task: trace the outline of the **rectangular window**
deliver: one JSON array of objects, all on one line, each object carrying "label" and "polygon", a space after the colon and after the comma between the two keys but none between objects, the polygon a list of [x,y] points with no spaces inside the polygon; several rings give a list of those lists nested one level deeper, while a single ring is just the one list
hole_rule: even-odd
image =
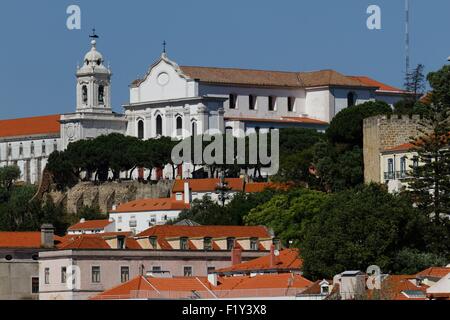
[{"label": "rectangular window", "polygon": [[230,93],[229,98],[230,109],[236,109],[237,105],[237,96],[235,94],[231,94]]},{"label": "rectangular window", "polygon": [[272,96],[269,96],[268,99],[268,107],[269,111],[275,111],[276,97]]},{"label": "rectangular window", "polygon": [[254,251],[258,251],[259,247],[259,243],[257,238],[251,238],[250,241],[250,250]]},{"label": "rectangular window", "polygon": [[256,103],[257,99],[256,96],[252,95],[249,95],[249,109],[251,110],[255,110],[256,108]]},{"label": "rectangular window", "polygon": [[215,267],[213,266],[208,266],[207,269],[207,274],[210,274],[214,272],[215,271]]},{"label": "rectangular window", "polygon": [[292,112],[294,111],[295,103],[295,97],[288,97],[288,112]]},{"label": "rectangular window", "polygon": [[154,249],[158,248],[157,247],[157,237],[151,237],[149,238],[150,246]]},{"label": "rectangular window", "polygon": [[181,238],[180,241],[180,250],[188,250],[188,238]]},{"label": "rectangular window", "polygon": [[32,294],[38,294],[39,292],[39,279],[38,277],[34,277],[32,278],[32,282],[31,286],[32,290],[31,289]]},{"label": "rectangular window", "polygon": [[229,251],[234,249],[235,242],[235,238],[227,238],[227,250],[229,250]]},{"label": "rectangular window", "polygon": [[101,278],[100,267],[98,266],[93,266],[91,271],[91,275],[92,283],[99,283],[101,282]]},{"label": "rectangular window", "polygon": [[213,250],[212,249],[212,239],[210,238],[205,238],[204,241],[204,250],[209,251]]},{"label": "rectangular window", "polygon": [[62,267],[61,270],[61,283],[65,284],[67,281],[67,269],[66,267]]},{"label": "rectangular window", "polygon": [[44,280],[45,284],[50,284],[50,270],[49,268],[45,268],[44,271]]},{"label": "rectangular window", "polygon": [[44,155],[46,154],[46,145],[44,140],[42,143],[42,153],[41,151],[42,155]]},{"label": "rectangular window", "polygon": [[185,266],[184,265],[183,270],[184,277],[192,277],[193,275],[193,267],[191,266]]},{"label": "rectangular window", "polygon": [[121,282],[124,283],[128,282],[129,280],[129,267],[127,266],[125,267],[121,267]]},{"label": "rectangular window", "polygon": [[153,266],[152,269],[153,272],[161,272],[162,271],[162,267],[160,266]]}]

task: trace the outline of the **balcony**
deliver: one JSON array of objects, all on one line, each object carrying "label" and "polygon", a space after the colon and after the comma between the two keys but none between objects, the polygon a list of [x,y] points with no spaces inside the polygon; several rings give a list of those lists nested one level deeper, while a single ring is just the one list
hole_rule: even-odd
[{"label": "balcony", "polygon": [[397,171],[395,172],[385,172],[384,175],[384,179],[385,181],[394,180],[403,180],[411,178],[411,171]]}]

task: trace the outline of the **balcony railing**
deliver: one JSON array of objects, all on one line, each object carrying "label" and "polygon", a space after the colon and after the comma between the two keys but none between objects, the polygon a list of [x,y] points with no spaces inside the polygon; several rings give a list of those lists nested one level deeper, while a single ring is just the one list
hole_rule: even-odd
[{"label": "balcony railing", "polygon": [[403,180],[411,178],[411,171],[397,171],[395,172],[385,172],[384,174],[384,178],[386,181],[391,180]]}]

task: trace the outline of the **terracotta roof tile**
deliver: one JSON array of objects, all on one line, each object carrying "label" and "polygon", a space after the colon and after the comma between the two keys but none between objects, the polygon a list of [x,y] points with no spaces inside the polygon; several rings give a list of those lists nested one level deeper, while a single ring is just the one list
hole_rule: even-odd
[{"label": "terracotta roof tile", "polygon": [[119,205],[116,210],[112,210],[111,213],[130,212],[140,212],[157,211],[180,210],[188,209],[190,206],[182,201],[177,201],[172,198],[157,198],[153,199],[145,199],[133,201]]},{"label": "terracotta roof tile", "polygon": [[197,79],[202,82],[215,84],[240,85],[269,86],[298,87],[340,86],[365,87],[372,87],[357,80],[353,79],[333,70],[324,70],[309,72],[290,72],[280,71],[258,70],[231,68],[199,67],[197,66],[180,66],[183,73],[193,79]]},{"label": "terracotta roof tile", "polygon": [[269,255],[252,260],[236,265],[230,267],[217,270],[216,272],[220,274],[231,273],[248,273],[260,271],[275,270],[287,272],[288,271],[300,271],[303,264],[303,261],[300,259],[298,250],[292,249],[287,249],[280,251],[280,255],[276,259],[275,265],[271,265],[271,256]]},{"label": "terracotta roof tile", "polygon": [[103,229],[112,223],[112,221],[106,220],[87,220],[83,222],[80,222],[68,228],[69,231],[82,230],[83,230]]},{"label": "terracotta roof tile", "polygon": [[[184,184],[187,180],[189,182],[190,190],[193,192],[215,192],[217,186],[220,182],[220,179],[190,179],[186,180],[176,180],[174,186],[172,190],[173,193],[180,192],[184,192]],[[244,180],[240,178],[229,178],[225,179],[232,191],[241,192],[244,190]]]},{"label": "terracotta roof tile", "polygon": [[415,275],[418,277],[430,277],[441,278],[449,274],[450,272],[450,267],[431,267],[427,269],[422,271]]},{"label": "terracotta roof tile", "polygon": [[409,151],[415,147],[412,143],[407,143],[403,144],[384,150],[384,152],[402,151]]},{"label": "terracotta roof tile", "polygon": [[129,299],[148,296],[158,297],[170,295],[174,298],[182,299],[194,292],[201,293],[206,298],[212,298],[211,292],[218,295],[228,294],[234,297],[239,297],[252,296],[260,294],[264,297],[264,292],[258,292],[258,290],[267,289],[283,289],[280,293],[285,295],[288,289],[297,289],[301,290],[310,286],[313,283],[299,275],[287,274],[275,274],[273,275],[260,275],[253,277],[244,276],[236,277],[218,277],[218,286],[212,286],[206,277],[188,277],[166,278],[139,277],[119,286],[104,292],[92,298],[92,300],[113,299]]},{"label": "terracotta roof tile", "polygon": [[[41,232],[0,232],[0,248],[41,248]],[[59,242],[62,239],[56,235],[54,240]]]},{"label": "terracotta roof tile", "polygon": [[272,238],[267,228],[260,226],[188,226],[166,225],[162,225],[160,226],[155,226],[148,229],[137,235],[137,237],[150,237],[155,236],[159,238],[175,238],[179,237],[200,238],[208,237],[215,238],[233,237],[238,238],[256,237],[257,238]]},{"label": "terracotta roof tile", "polygon": [[59,121],[61,116],[59,115],[50,115],[48,116],[43,116],[26,118],[5,120],[0,120],[0,138],[23,137],[29,136],[50,135],[60,135],[60,125]]},{"label": "terracotta roof tile", "polygon": [[348,76],[351,78],[355,80],[359,81],[363,84],[368,85],[366,86],[378,87],[378,91],[390,92],[395,93],[407,93],[406,91],[389,85],[383,83],[366,76]]}]

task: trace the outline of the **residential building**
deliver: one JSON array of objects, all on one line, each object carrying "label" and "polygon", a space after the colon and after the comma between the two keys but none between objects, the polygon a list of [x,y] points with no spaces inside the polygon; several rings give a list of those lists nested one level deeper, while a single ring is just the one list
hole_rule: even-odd
[{"label": "residential building", "polygon": [[54,249],[55,244],[59,243],[60,238],[53,235],[53,227],[44,225],[40,232],[0,232],[0,300],[36,300],[39,296],[39,272],[38,257],[40,252]]},{"label": "residential building", "polygon": [[87,234],[91,234],[104,233],[115,232],[116,230],[115,224],[114,220],[110,219],[100,220],[85,220],[83,217],[78,224],[73,225],[68,228],[68,235]]},{"label": "residential building", "polygon": [[177,219],[181,211],[190,208],[189,203],[172,198],[159,198],[155,199],[143,199],[121,204],[114,206],[112,211],[109,214],[110,218],[115,222],[115,231],[120,232],[131,232],[134,234],[138,234],[155,225],[165,224],[170,221]]},{"label": "residential building", "polygon": [[[136,236],[129,232],[70,235],[65,236],[55,250],[39,253],[40,296],[40,300],[84,300],[136,277],[150,273],[160,276],[181,277],[186,276],[205,277],[217,269],[228,267],[234,263],[245,262],[266,255],[273,240],[273,235],[264,227],[197,226],[155,226]],[[73,277],[61,276],[70,272],[74,272]]]}]

